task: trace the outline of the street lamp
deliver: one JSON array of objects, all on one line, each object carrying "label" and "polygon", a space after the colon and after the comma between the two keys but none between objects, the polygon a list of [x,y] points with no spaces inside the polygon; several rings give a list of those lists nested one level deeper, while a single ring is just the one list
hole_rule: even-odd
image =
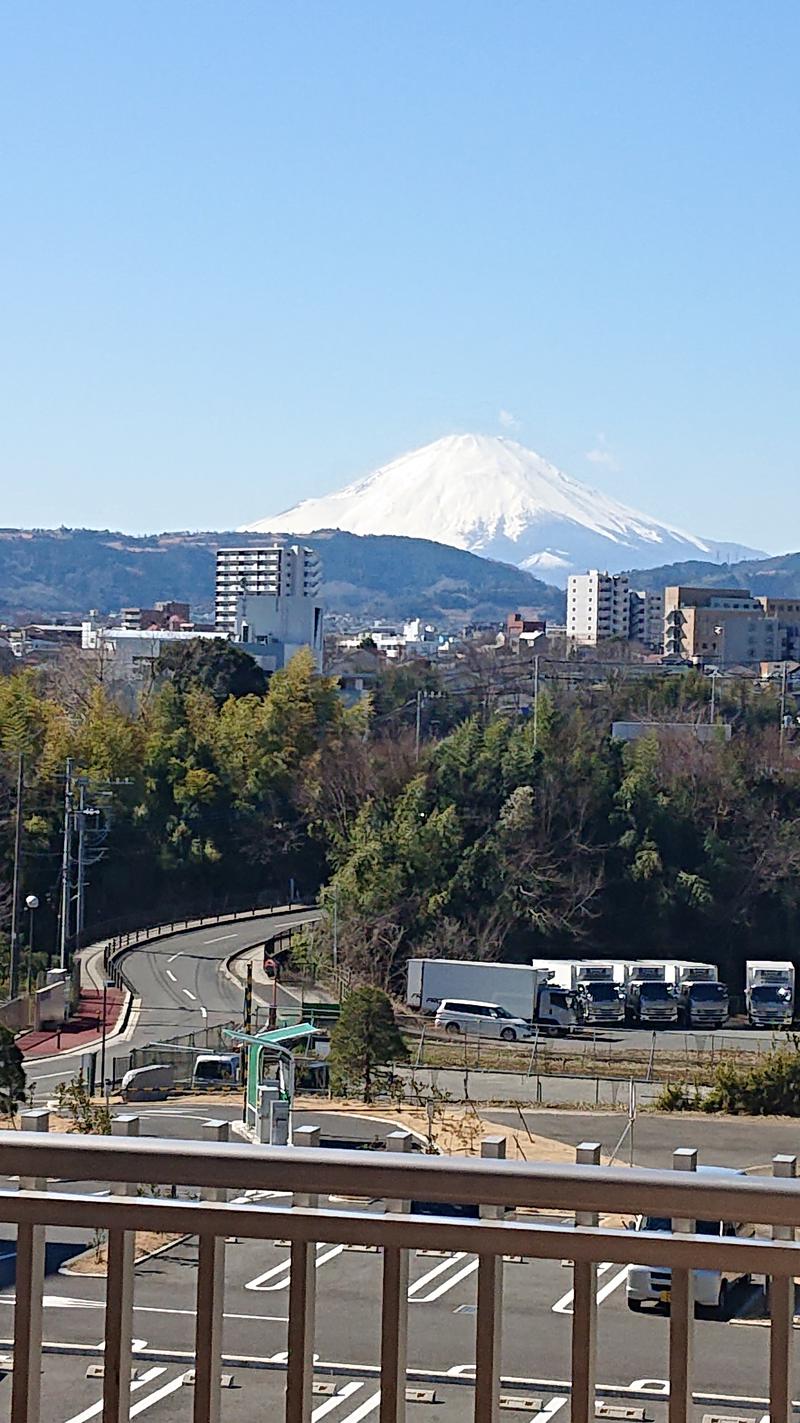
[{"label": "street lamp", "polygon": [[34,947],[34,920],[35,912],[39,906],[39,898],[34,894],[30,894],[26,896],[25,905],[29,912],[28,958],[27,991],[30,996],[32,975],[32,962]]}]

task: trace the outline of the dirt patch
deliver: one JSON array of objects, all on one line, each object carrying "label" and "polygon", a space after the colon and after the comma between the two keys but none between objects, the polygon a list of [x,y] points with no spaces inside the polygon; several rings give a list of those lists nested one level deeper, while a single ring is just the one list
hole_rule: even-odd
[{"label": "dirt patch", "polygon": [[[66,1268],[68,1273],[93,1276],[107,1276],[107,1244],[104,1242],[71,1260]],[[155,1251],[186,1238],[179,1234],[166,1234],[144,1231],[135,1234],[135,1263],[150,1257]]]}]

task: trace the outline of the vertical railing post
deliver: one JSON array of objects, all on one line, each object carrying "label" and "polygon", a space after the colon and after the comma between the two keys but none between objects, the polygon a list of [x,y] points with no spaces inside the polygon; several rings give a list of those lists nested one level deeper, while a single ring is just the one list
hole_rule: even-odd
[{"label": "vertical railing post", "polygon": [[[772,1276],[769,1281],[770,1333],[770,1358],[769,1369],[770,1423],[788,1423],[792,1416],[792,1339],[795,1301],[795,1285],[793,1276]],[[773,1158],[773,1176],[780,1179],[795,1178],[797,1174],[797,1158],[792,1155],[779,1155]],[[794,1240],[795,1232],[793,1226],[773,1226],[772,1235],[775,1240]]]},{"label": "vertical railing post", "polygon": [[[478,1265],[476,1339],[476,1369],[474,1405],[476,1423],[495,1423],[499,1415],[499,1397],[501,1372],[502,1330],[503,1256],[497,1254],[478,1254]],[[502,1136],[489,1136],[481,1141],[481,1158],[486,1159],[503,1160],[506,1154],[506,1139]],[[483,1218],[497,1218],[502,1215],[502,1208],[493,1205],[481,1204],[480,1213]]]},{"label": "vertical railing post", "polygon": [[[572,1423],[594,1423],[595,1415],[596,1352],[597,1332],[597,1263],[588,1261],[574,1261],[573,1269],[572,1372],[572,1391],[571,1414]],[[576,1165],[596,1166],[600,1164],[600,1143],[584,1142],[576,1148]],[[575,1226],[597,1227],[599,1218],[596,1212],[576,1212]]]},{"label": "vertical railing post", "polygon": [[[287,1374],[285,1423],[310,1423],[312,1407],[313,1361],[315,1327],[316,1281],[316,1241],[307,1239],[292,1241],[290,1252],[289,1314],[287,1337]],[[318,1147],[320,1134],[317,1127],[305,1126],[294,1132],[293,1147]],[[294,1193],[293,1202],[294,1207],[315,1208],[319,1202],[317,1193]]]},{"label": "vertical railing post", "polygon": [[[383,1253],[380,1373],[381,1380],[380,1423],[404,1423],[406,1411],[406,1388],[408,1319],[409,1251],[400,1247],[386,1246]],[[385,1145],[388,1152],[409,1152],[412,1145],[411,1133],[400,1130],[387,1134]],[[397,1213],[409,1212],[410,1201],[388,1199],[385,1203],[386,1212]]]},{"label": "vertical railing post", "polygon": [[[128,1423],[130,1410],[131,1361],[134,1292],[135,1232],[116,1229],[108,1231],[103,1390],[103,1423]],[[119,1114],[111,1123],[113,1136],[135,1137],[139,1135],[140,1119],[136,1114]],[[118,1187],[119,1193],[125,1195],[136,1194],[136,1184],[126,1182]]]},{"label": "vertical railing post", "polygon": [[[692,1407],[693,1346],[694,1342],[694,1278],[691,1269],[677,1269],[673,1266],[671,1270],[669,1358],[669,1379],[670,1383],[668,1423],[687,1423]],[[684,1171],[697,1171],[697,1149],[681,1148],[673,1152],[673,1169]],[[671,1221],[674,1233],[691,1233],[695,1228],[695,1221],[683,1218],[676,1218]]]},{"label": "vertical railing post", "polygon": [[[221,1411],[221,1379],[223,1339],[225,1262],[225,1237],[213,1234],[200,1234],[199,1241],[195,1352],[195,1383],[193,1405],[193,1423],[219,1423]],[[229,1139],[230,1125],[227,1121],[205,1121],[202,1130],[203,1141],[224,1142]],[[220,1187],[208,1187],[204,1193],[205,1199],[219,1201],[227,1200],[227,1189]]]},{"label": "vertical railing post", "polygon": [[[10,1423],[39,1423],[41,1392],[43,1295],[45,1252],[45,1226],[20,1224],[17,1233],[16,1286],[14,1317],[14,1361]],[[49,1132],[49,1113],[45,1108],[20,1113],[20,1126],[24,1131]],[[46,1191],[45,1178],[22,1178],[19,1183],[20,1189],[28,1191]]]}]

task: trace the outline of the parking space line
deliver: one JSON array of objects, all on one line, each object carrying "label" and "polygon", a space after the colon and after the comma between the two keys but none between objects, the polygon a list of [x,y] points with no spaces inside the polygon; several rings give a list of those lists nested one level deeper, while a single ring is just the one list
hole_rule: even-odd
[{"label": "parking space line", "polygon": [[[131,1392],[140,1389],[166,1372],[166,1366],[149,1368],[142,1376],[131,1383]],[[66,1423],[88,1423],[88,1420],[102,1413],[103,1407],[102,1399],[79,1414],[67,1420]]]},{"label": "parking space line", "polygon": [[312,1423],[317,1423],[329,1413],[340,1406],[349,1397],[364,1386],[363,1381],[354,1381],[345,1385],[334,1395],[316,1408],[312,1413]]},{"label": "parking space line", "polygon": [[466,1252],[456,1252],[415,1281],[409,1286],[408,1295],[409,1299],[413,1298],[419,1290],[423,1288],[426,1284],[448,1270],[456,1263],[466,1258]]},{"label": "parking space line", "polygon": [[153,1405],[183,1387],[186,1374],[183,1372],[174,1379],[138,1402],[130,1408],[129,1419],[133,1418]]},{"label": "parking space line", "polygon": [[[572,1306],[574,1290],[570,1288],[551,1308],[551,1312],[569,1314],[573,1313]],[[604,1274],[613,1267],[613,1262],[605,1262],[598,1265],[598,1277]],[[598,1303],[606,1297],[606,1293],[611,1293],[611,1289],[606,1290],[605,1285],[597,1294]],[[627,1274],[627,1266],[621,1273],[623,1279]],[[615,1277],[614,1289],[619,1282],[619,1278]]]},{"label": "parking space line", "polygon": [[538,1413],[536,1413],[530,1423],[546,1423],[546,1421],[554,1416],[568,1401],[567,1396],[556,1396],[550,1400],[548,1404]]},{"label": "parking space line", "polygon": [[426,1295],[415,1298],[414,1302],[418,1303],[433,1302],[441,1298],[465,1278],[477,1271],[479,1262],[476,1256],[453,1275],[449,1277],[441,1284]]},{"label": "parking space line", "polygon": [[379,1407],[381,1394],[380,1390],[378,1390],[364,1401],[352,1412],[339,1421],[339,1423],[358,1423]]},{"label": "parking space line", "polygon": [[627,1280],[628,1270],[628,1266],[624,1266],[616,1275],[597,1292],[597,1304],[601,1303],[622,1284]]},{"label": "parking space line", "polygon": [[[246,1284],[245,1288],[249,1290],[280,1290],[288,1288],[291,1268],[290,1260],[286,1259],[277,1266],[270,1269]],[[317,1269],[344,1251],[345,1245],[336,1245],[321,1251],[318,1245],[316,1264]],[[269,1280],[278,1280],[272,1284],[263,1283]]]}]

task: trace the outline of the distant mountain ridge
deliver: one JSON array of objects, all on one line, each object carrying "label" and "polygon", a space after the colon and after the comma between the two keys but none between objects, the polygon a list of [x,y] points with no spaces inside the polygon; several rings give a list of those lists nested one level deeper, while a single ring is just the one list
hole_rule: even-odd
[{"label": "distant mountain ridge", "polygon": [[687,561],[646,569],[632,570],[629,574],[632,587],[644,589],[659,589],[665,586],[683,584],[688,586],[746,588],[755,596],[800,597],[800,552],[759,559],[749,559],[723,565],[701,561]]},{"label": "distant mountain ridge", "polygon": [[[105,614],[127,606],[151,606],[156,599],[188,600],[196,613],[213,614],[216,548],[226,546],[263,545],[265,536],[236,533],[167,533],[139,538],[115,532],[61,529],[51,531],[0,529],[0,620],[10,621],[76,617],[93,609]],[[447,628],[472,621],[497,621],[520,606],[533,607],[546,616],[564,621],[563,594],[518,568],[425,540],[386,536],[364,537],[329,530],[300,540],[318,550],[323,562],[322,601],[328,611],[366,620],[375,617],[394,620],[418,615]]]},{"label": "distant mountain ridge", "polygon": [[340,529],[363,535],[396,534],[427,539],[520,566],[564,587],[569,573],[597,567],[616,573],[631,565],[698,557],[735,558],[758,556],[755,550],[705,539],[635,510],[565,474],[540,455],[511,439],[466,433],[445,437],[399,458],[327,496],[303,500],[290,509],[243,526],[247,532],[310,534],[323,529]]}]

